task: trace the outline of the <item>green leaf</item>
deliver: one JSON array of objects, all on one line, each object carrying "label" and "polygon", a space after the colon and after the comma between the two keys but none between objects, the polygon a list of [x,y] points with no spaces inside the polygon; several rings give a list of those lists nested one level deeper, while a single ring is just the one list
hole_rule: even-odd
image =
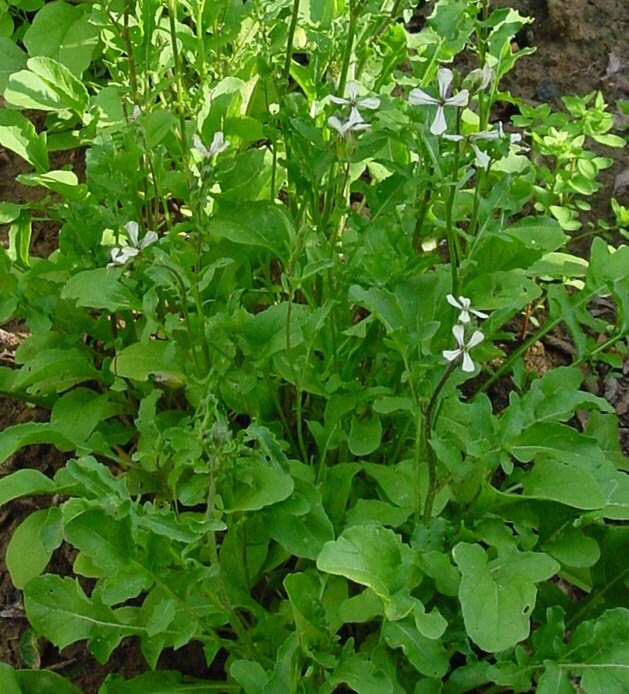
[{"label": "green leaf", "polygon": [[282,501],[291,495],[294,487],[293,481],[289,474],[263,463],[248,463],[244,461],[239,461],[229,484],[221,488],[224,507],[227,512],[252,511],[260,509]]},{"label": "green leaf", "polygon": [[[353,692],[360,694],[393,694],[394,686],[389,676],[384,670],[376,666],[365,653],[355,653],[349,648],[344,648],[338,663],[334,670],[326,679],[326,683],[334,687],[334,691],[340,691],[347,690],[340,686],[344,684]],[[346,646],[352,646],[351,639]]]},{"label": "green leaf", "polygon": [[237,206],[225,206],[209,221],[208,228],[209,233],[218,238],[225,238],[237,244],[257,248],[265,248],[283,259],[288,257],[289,242],[293,235],[293,224],[284,207],[263,201],[242,202]]},{"label": "green leaf", "polygon": [[112,268],[99,268],[77,272],[71,277],[61,291],[61,299],[75,299],[78,307],[98,308],[113,312],[121,310],[140,310],[141,304],[131,291],[121,282],[122,271]]},{"label": "green leaf", "polygon": [[224,684],[197,679],[184,675],[177,671],[159,670],[154,672],[147,672],[127,680],[117,673],[109,674],[99,689],[97,694],[177,694],[181,692],[191,694],[203,694],[207,692],[214,692],[220,694],[226,690]]},{"label": "green leaf", "polygon": [[27,56],[14,41],[4,36],[0,36],[0,95],[7,86],[10,75],[22,69],[26,64]]},{"label": "green leaf", "polygon": [[46,56],[58,61],[79,78],[89,65],[99,37],[99,28],[89,21],[90,7],[74,6],[60,0],[46,3],[36,15],[24,35],[23,41],[31,56]]},{"label": "green leaf", "polygon": [[117,618],[113,610],[88,598],[77,581],[71,578],[63,578],[53,575],[34,577],[24,588],[24,603],[27,616],[34,629],[57,647],[61,649],[77,641],[88,640],[92,649],[99,662],[105,662],[113,650],[125,636],[138,634],[142,629],[127,626]]},{"label": "green leaf", "polygon": [[375,523],[360,526],[355,526],[345,529],[337,540],[325,544],[317,560],[317,568],[324,572],[343,576],[359,584],[369,587],[380,597],[386,600],[408,580],[409,568],[413,560],[414,554],[410,548],[402,544],[401,540],[394,532]]},{"label": "green leaf", "polygon": [[437,679],[442,679],[449,669],[449,656],[442,644],[437,640],[430,639],[419,633],[412,618],[400,621],[392,622],[387,621],[384,625],[383,630],[384,637],[388,645],[393,648],[401,648],[413,667],[424,676]]},{"label": "green leaf", "polygon": [[37,57],[27,60],[27,70],[22,70],[11,75],[8,86],[5,91],[5,100],[13,106],[48,111],[62,111],[71,110],[81,118],[88,105],[88,93],[82,82],[75,77],[69,69],[52,58]]},{"label": "green leaf", "polygon": [[41,186],[71,201],[79,201],[84,199],[87,195],[87,186],[84,184],[79,184],[77,176],[73,172],[64,170],[58,170],[40,174],[22,174],[16,177],[21,184],[31,187]]},{"label": "green leaf", "polygon": [[39,172],[45,171],[49,168],[49,164],[45,133],[37,134],[34,125],[20,112],[2,108],[0,112],[0,145],[21,157],[35,168]]},{"label": "green leaf", "polygon": [[29,670],[25,669],[15,670],[7,663],[0,663],[0,689],[3,694],[81,694],[80,690],[69,681],[57,673],[46,670]]},{"label": "green leaf", "polygon": [[234,660],[229,667],[229,674],[241,685],[244,694],[264,694],[269,677],[262,666],[258,662],[242,660]]},{"label": "green leaf", "polygon": [[605,506],[606,497],[594,478],[589,472],[568,464],[548,458],[536,462],[532,470],[523,479],[523,496],[530,498],[550,500],[565,504],[574,508],[589,510],[600,509]]},{"label": "green leaf", "polygon": [[559,663],[561,668],[581,677],[580,688],[588,694],[625,694],[629,689],[629,650],[626,646],[629,642],[629,608],[616,608],[607,611],[597,619],[582,623],[575,630]]},{"label": "green leaf", "polygon": [[36,576],[40,575],[47,565],[52,555],[53,550],[45,547],[41,538],[41,531],[46,523],[49,516],[49,511],[42,509],[31,514],[16,528],[7,547],[6,554],[6,564],[14,586],[22,590],[27,582]]},{"label": "green leaf", "polygon": [[573,526],[569,526],[558,534],[553,535],[552,539],[542,545],[542,549],[563,564],[570,567],[585,568],[592,566],[599,560],[601,554],[599,546],[595,539],[584,534],[582,530]]},{"label": "green leaf", "polygon": [[361,420],[353,415],[348,440],[348,445],[352,454],[356,456],[365,456],[374,452],[380,446],[382,434],[382,427],[380,419],[376,414]]},{"label": "green leaf", "polygon": [[[14,499],[29,495],[46,494],[54,494],[57,490],[57,486],[55,482],[36,469],[22,469],[4,477],[0,478],[0,506]],[[0,434],[0,451],[3,436],[7,430]],[[2,453],[0,453],[0,461],[4,461],[8,456],[2,457]]]},{"label": "green leaf", "polygon": [[[63,349],[59,348],[44,349],[26,362],[19,372],[14,381],[13,385],[16,390],[25,389],[30,393],[37,394],[61,393],[82,382],[94,380],[98,380],[99,374],[92,364],[87,351],[77,347]],[[18,352],[18,360],[21,354]]]},{"label": "green leaf", "polygon": [[176,384],[183,384],[187,380],[184,372],[182,356],[176,343],[164,340],[151,340],[145,344],[141,343],[135,343],[130,345],[117,354],[110,366],[111,372],[118,376],[138,381],[148,381],[151,376],[157,377],[160,381],[164,381]]},{"label": "green leaf", "polygon": [[[4,462],[7,458],[24,446],[43,443],[55,445],[60,451],[71,451],[74,447],[74,443],[48,423],[28,422],[9,427],[0,433],[0,462]],[[42,474],[41,477],[47,479]],[[44,488],[44,492],[49,491]]]},{"label": "green leaf", "polygon": [[487,554],[479,544],[459,543],[453,548],[453,555],[462,575],[459,595],[466,631],[473,642],[487,652],[494,653],[510,648],[528,637],[530,630],[530,617],[536,602],[537,589],[535,584],[549,578],[559,570],[559,564],[545,554],[530,552],[507,553],[502,557],[489,562]]}]

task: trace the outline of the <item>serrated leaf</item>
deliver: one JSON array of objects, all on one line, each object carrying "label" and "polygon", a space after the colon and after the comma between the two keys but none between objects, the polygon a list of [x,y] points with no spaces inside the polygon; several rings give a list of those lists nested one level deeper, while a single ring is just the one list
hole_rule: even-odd
[{"label": "serrated leaf", "polygon": [[101,308],[113,312],[121,310],[140,309],[141,304],[131,291],[121,282],[122,272],[114,268],[99,268],[77,272],[67,281],[61,292],[61,299],[75,299],[78,307]]},{"label": "serrated leaf", "polygon": [[93,601],[86,596],[78,582],[71,578],[63,578],[53,575],[37,576],[28,582],[24,590],[24,603],[27,616],[33,628],[60,649],[81,640],[88,640],[100,662],[105,662],[113,650],[125,636],[135,635],[142,630],[123,624],[109,607]]}]

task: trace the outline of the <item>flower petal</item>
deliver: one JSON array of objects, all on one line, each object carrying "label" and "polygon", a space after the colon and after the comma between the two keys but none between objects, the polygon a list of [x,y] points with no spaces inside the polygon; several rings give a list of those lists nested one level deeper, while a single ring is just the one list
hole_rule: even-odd
[{"label": "flower petal", "polygon": [[446,120],[443,106],[439,104],[436,111],[435,117],[432,124],[430,128],[431,133],[437,136],[442,135],[447,129],[447,124]]},{"label": "flower petal", "polygon": [[193,147],[205,157],[209,156],[209,150],[206,148],[198,134],[193,135]]},{"label": "flower petal", "polygon": [[380,99],[377,97],[366,97],[358,100],[357,105],[362,108],[366,108],[372,110],[378,109],[380,105]]},{"label": "flower petal", "polygon": [[483,319],[488,318],[488,314],[485,313],[474,309],[469,309],[471,313],[478,317],[479,318]]},{"label": "flower petal", "polygon": [[484,334],[479,330],[475,330],[471,336],[467,344],[467,350],[471,349],[481,343],[484,339]]},{"label": "flower petal", "polygon": [[447,93],[453,79],[453,75],[452,71],[448,68],[440,68],[437,75],[439,94],[442,101],[446,100]]},{"label": "flower petal", "polygon": [[418,88],[413,88],[409,94],[408,99],[410,104],[415,106],[428,105],[435,105],[441,103],[437,99]]},{"label": "flower petal", "polygon": [[448,303],[456,308],[461,309],[463,308],[461,304],[459,302],[452,294],[447,294],[446,299]]},{"label": "flower petal", "polygon": [[452,362],[456,360],[462,352],[460,348],[455,350],[446,350],[442,351],[442,355],[448,362]]},{"label": "flower petal", "polygon": [[451,97],[445,99],[445,105],[451,106],[462,107],[467,106],[469,99],[469,93],[467,89],[464,89],[459,92]]},{"label": "flower petal", "polygon": [[462,369],[465,372],[474,372],[475,366],[469,354],[468,354],[466,350],[463,354]]},{"label": "flower petal", "polygon": [[488,155],[480,150],[477,145],[472,142],[472,147],[476,155],[475,159],[475,163],[478,168],[486,169],[489,166],[491,159]]},{"label": "flower petal", "polygon": [[346,83],[345,93],[348,100],[354,103],[359,95],[360,87],[358,82],[351,80]]},{"label": "flower petal", "polygon": [[465,331],[463,325],[457,324],[452,328],[452,332],[459,347],[462,348],[464,344],[464,335]]},{"label": "flower petal", "polygon": [[127,232],[127,234],[133,246],[136,247],[138,246],[139,238],[139,226],[137,222],[133,221],[128,221],[124,226]]},{"label": "flower petal", "polygon": [[347,127],[338,117],[334,116],[330,116],[327,121],[329,127],[335,129],[342,137],[347,131]]},{"label": "flower petal", "polygon": [[350,103],[349,100],[343,97],[339,97],[334,95],[327,96],[329,101],[335,104],[342,105],[346,105]]},{"label": "flower petal", "polygon": [[158,234],[153,231],[148,231],[145,235],[140,244],[140,249],[143,249],[152,244],[158,241]]}]

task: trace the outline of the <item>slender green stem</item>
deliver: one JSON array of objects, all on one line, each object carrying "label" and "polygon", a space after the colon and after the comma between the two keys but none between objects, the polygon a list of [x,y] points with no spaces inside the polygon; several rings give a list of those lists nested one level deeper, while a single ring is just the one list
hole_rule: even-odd
[{"label": "slender green stem", "polygon": [[293,5],[287,40],[286,55],[283,73],[283,80],[286,87],[288,86],[290,74],[290,66],[291,66],[294,38],[298,21],[299,10],[300,6],[300,0],[294,0]]},{"label": "slender green stem", "polygon": [[428,481],[423,514],[423,521],[425,525],[429,524],[431,520],[435,497],[437,492],[436,467],[436,459],[434,451],[430,443],[430,439],[432,432],[436,426],[439,413],[435,413],[435,407],[439,400],[440,394],[457,364],[457,360],[449,363],[440,380],[434,390],[425,411],[424,418],[424,425],[423,438],[424,448],[428,465]]},{"label": "slender green stem", "polygon": [[188,152],[186,131],[184,89],[182,77],[182,64],[177,42],[176,24],[177,20],[177,4],[176,0],[168,0],[169,16],[169,27],[173,54],[178,114],[180,122],[180,131],[181,144],[184,155]]}]

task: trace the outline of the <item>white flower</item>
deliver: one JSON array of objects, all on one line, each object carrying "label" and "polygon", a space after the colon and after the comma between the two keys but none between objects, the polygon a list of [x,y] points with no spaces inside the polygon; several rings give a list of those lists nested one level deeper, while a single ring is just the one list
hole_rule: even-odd
[{"label": "white flower", "polygon": [[148,246],[154,243],[158,240],[158,236],[156,232],[152,231],[148,231],[140,242],[139,237],[139,226],[136,221],[131,221],[124,224],[130,244],[113,248],[111,254],[112,262],[107,266],[110,267],[124,265]]},{"label": "white flower", "polygon": [[205,146],[200,137],[196,133],[193,137],[193,147],[205,158],[209,159],[225,151],[230,145],[229,141],[225,139],[222,131],[217,131],[214,135],[209,149]]},{"label": "white flower", "polygon": [[452,294],[448,294],[446,298],[449,304],[460,310],[458,321],[464,324],[470,323],[471,319],[470,313],[480,318],[487,318],[488,315],[480,311],[471,308],[471,299],[461,296],[455,298]]},{"label": "white flower", "polygon": [[333,103],[350,107],[349,121],[362,122],[363,119],[358,108],[364,108],[372,110],[378,109],[380,105],[380,99],[377,97],[367,97],[359,98],[360,86],[356,81],[349,81],[346,86],[345,91],[346,97],[339,97],[332,95],[327,98]]},{"label": "white flower", "polygon": [[454,350],[445,350],[441,353],[448,362],[453,362],[461,356],[463,357],[462,366],[463,371],[469,373],[474,371],[475,366],[469,354],[469,350],[481,343],[484,339],[483,333],[479,330],[475,330],[470,337],[467,343],[465,341],[465,328],[462,324],[457,324],[451,329],[457,343],[458,348]]},{"label": "white flower", "polygon": [[435,98],[418,88],[413,89],[409,94],[409,102],[413,105],[437,105],[437,110],[433,122],[430,129],[431,133],[438,136],[443,134],[447,129],[447,125],[444,111],[445,107],[463,107],[467,105],[469,98],[469,93],[467,89],[463,89],[455,95],[447,98],[447,94],[453,79],[453,74],[451,70],[447,68],[440,68],[438,72],[438,86],[439,98]]},{"label": "white flower", "polygon": [[337,131],[342,138],[349,133],[363,131],[369,128],[370,124],[366,123],[362,118],[357,110],[353,109],[350,114],[350,117],[346,120],[342,120],[334,116],[329,117],[327,121],[329,127],[330,127]]}]

